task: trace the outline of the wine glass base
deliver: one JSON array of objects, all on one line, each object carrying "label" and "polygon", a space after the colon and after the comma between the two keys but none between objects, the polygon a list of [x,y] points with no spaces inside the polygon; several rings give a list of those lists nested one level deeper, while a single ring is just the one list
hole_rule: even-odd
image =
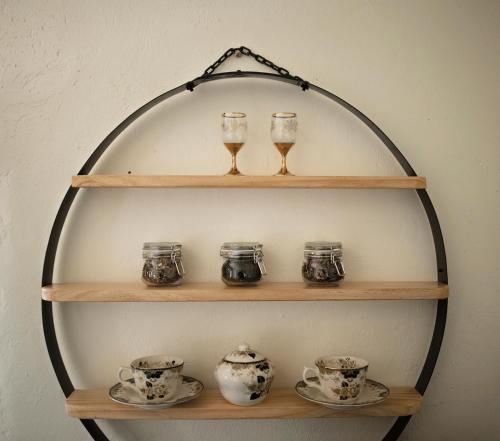
[{"label": "wine glass base", "polygon": [[232,169],[227,173],[224,175],[228,176],[232,175],[235,176],[242,175],[242,173],[237,169]]},{"label": "wine glass base", "polygon": [[279,172],[274,175],[275,176],[296,176],[292,173],[291,173],[287,170],[284,172],[280,170]]}]

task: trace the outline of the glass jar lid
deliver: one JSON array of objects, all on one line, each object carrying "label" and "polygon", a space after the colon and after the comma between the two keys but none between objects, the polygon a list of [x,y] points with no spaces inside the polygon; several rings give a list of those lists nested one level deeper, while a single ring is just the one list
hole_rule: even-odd
[{"label": "glass jar lid", "polygon": [[266,360],[265,356],[250,348],[250,345],[247,343],[243,343],[238,346],[238,349],[233,351],[229,353],[224,357],[224,361],[235,363],[247,363],[260,362]]},{"label": "glass jar lid", "polygon": [[258,256],[262,257],[262,250],[263,244],[256,242],[226,242],[222,244],[220,251],[220,255],[223,257],[253,257]]},{"label": "glass jar lid", "polygon": [[342,242],[318,241],[311,242],[306,242],[304,246],[304,257],[320,257],[327,256],[338,257],[342,257]]},{"label": "glass jar lid", "polygon": [[182,254],[181,250],[182,244],[178,242],[146,242],[143,246],[143,258],[152,258],[156,257],[169,256],[173,258],[180,258]]}]

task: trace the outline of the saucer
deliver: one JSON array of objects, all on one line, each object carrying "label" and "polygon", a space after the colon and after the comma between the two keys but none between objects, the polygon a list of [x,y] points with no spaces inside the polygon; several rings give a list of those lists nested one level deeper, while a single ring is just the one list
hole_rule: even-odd
[{"label": "saucer", "polygon": [[[121,383],[116,384],[110,388],[108,393],[111,399],[114,401],[122,404],[135,406],[144,409],[148,410],[165,409],[173,406],[182,403],[192,400],[198,396],[203,390],[204,386],[200,381],[194,378],[186,376],[183,376],[182,383],[175,397],[164,402],[159,402],[151,403],[146,401],[136,392],[134,388],[125,386]],[[133,378],[126,381],[131,384],[135,384]]]},{"label": "saucer", "polygon": [[[390,393],[389,389],[384,385],[373,380],[367,379],[364,387],[360,393],[356,402],[347,404],[342,404],[335,402],[333,402],[328,398],[319,390],[313,387],[308,386],[302,381],[298,382],[295,387],[296,392],[303,398],[309,401],[337,410],[352,410],[367,406],[373,405],[381,402],[388,398]],[[312,377],[308,379],[314,381],[318,381],[317,377]]]}]

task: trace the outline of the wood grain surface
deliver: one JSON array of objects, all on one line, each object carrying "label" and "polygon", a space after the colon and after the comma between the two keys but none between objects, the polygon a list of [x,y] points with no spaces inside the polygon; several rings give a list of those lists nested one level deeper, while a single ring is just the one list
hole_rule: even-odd
[{"label": "wood grain surface", "polygon": [[78,175],[72,177],[72,186],[88,188],[105,187],[111,188],[128,187],[143,187],[147,188],[158,187],[185,187],[230,188],[338,188],[393,189],[426,189],[426,178],[415,176],[333,176],[237,176],[185,175]]},{"label": "wood grain surface", "polygon": [[75,390],[66,401],[66,408],[68,415],[82,419],[141,419],[146,420],[179,419],[283,419],[337,417],[378,416],[402,416],[414,414],[420,409],[422,397],[413,387],[393,387],[389,398],[382,403],[358,409],[354,411],[335,411],[300,398],[292,389],[272,389],[266,400],[256,406],[244,407],[232,405],[223,398],[218,390],[206,390],[197,398],[190,402],[162,410],[146,410],[114,402],[109,398],[107,389]]},{"label": "wood grain surface", "polygon": [[140,282],[132,283],[80,283],[54,284],[42,288],[42,298],[49,301],[62,302],[66,301],[77,302],[200,302],[223,301],[310,301],[343,300],[416,300],[439,299],[448,298],[448,285],[435,282],[353,282],[347,281],[336,287],[308,287],[303,283],[299,282],[287,283],[264,283],[251,287],[229,287],[220,282],[204,283],[187,283],[174,287],[149,287]]}]

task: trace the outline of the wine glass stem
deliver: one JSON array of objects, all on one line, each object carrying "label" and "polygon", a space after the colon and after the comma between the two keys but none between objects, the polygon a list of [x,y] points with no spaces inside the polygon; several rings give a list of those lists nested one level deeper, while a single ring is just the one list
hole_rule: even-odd
[{"label": "wine glass stem", "polygon": [[287,154],[282,154],[281,163],[281,167],[280,174],[286,175],[287,173],[286,155]]},{"label": "wine glass stem", "polygon": [[237,171],[236,158],[236,154],[232,154],[232,171],[235,172]]},{"label": "wine glass stem", "polygon": [[237,169],[236,158],[237,153],[231,153],[231,158],[232,156],[231,163],[231,168],[229,172],[227,173],[230,175],[236,175],[240,174],[239,170]]}]

